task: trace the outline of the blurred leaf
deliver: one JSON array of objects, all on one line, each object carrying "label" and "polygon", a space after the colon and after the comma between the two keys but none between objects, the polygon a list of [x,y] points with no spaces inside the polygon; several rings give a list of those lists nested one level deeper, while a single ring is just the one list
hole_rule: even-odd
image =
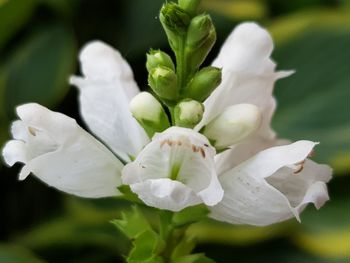
[{"label": "blurred leaf", "polygon": [[48,5],[50,7],[58,13],[64,16],[71,16],[73,12],[74,9],[79,5],[80,1],[81,0],[37,0],[44,4]]},{"label": "blurred leaf", "polygon": [[[316,21],[321,21],[319,16],[314,17],[315,21],[311,20],[307,23],[300,23],[300,16],[295,16],[295,25],[299,25],[297,33],[286,41],[278,42],[282,39],[278,36],[282,27],[278,24],[271,27],[277,39],[277,48],[273,56],[279,63],[279,68],[286,69],[297,69],[296,74],[284,80],[278,82],[275,91],[279,106],[274,119],[274,125],[280,136],[294,140],[307,139],[322,142],[316,149],[315,159],[332,165],[338,173],[348,171],[350,167],[350,121],[349,117],[350,105],[348,101],[350,96],[350,76],[349,72],[350,50],[350,13],[346,16],[331,13],[324,16],[320,24]],[[289,19],[287,24],[281,23],[288,29],[287,25],[293,25],[293,20]]]},{"label": "blurred leaf", "polygon": [[302,247],[310,252],[323,257],[338,258],[346,258],[350,259],[350,203],[347,197],[340,199],[334,199],[319,211],[313,210],[309,210],[303,213],[302,224],[303,231],[298,232],[295,238],[295,244]]},{"label": "blurred leaf", "polygon": [[215,261],[209,258],[208,258],[203,254],[192,254],[194,255],[189,255],[178,258],[177,257],[175,261],[172,262],[175,263],[215,263]]},{"label": "blurred leaf", "polygon": [[71,32],[59,25],[52,25],[43,28],[31,36],[25,41],[13,52],[13,57],[4,65],[5,83],[4,100],[5,110],[8,116],[13,116],[14,107],[22,103],[33,101],[51,107],[57,104],[64,97],[68,90],[68,77],[73,71],[76,58],[76,53],[75,42]]},{"label": "blurred leaf", "polygon": [[21,247],[10,245],[8,245],[0,244],[0,262],[7,263],[39,263],[44,262],[40,260],[29,251]]},{"label": "blurred leaf", "polygon": [[19,29],[24,25],[25,25],[28,20],[31,16],[37,3],[37,0],[11,0],[9,1],[0,1],[0,50],[4,46],[9,39],[16,34]]},{"label": "blurred leaf", "polygon": [[190,226],[188,233],[190,236],[194,236],[198,242],[203,243],[237,244],[244,245],[252,244],[266,240],[287,235],[296,229],[298,225],[292,220],[287,222],[270,226],[264,227],[240,226],[228,224],[216,221],[208,220]]},{"label": "blurred leaf", "polygon": [[261,19],[267,16],[267,7],[264,1],[256,0],[237,0],[233,1],[227,0],[218,0],[214,1],[210,0],[204,0],[202,4],[204,10],[209,10],[214,12],[228,17],[234,20],[255,19]]}]

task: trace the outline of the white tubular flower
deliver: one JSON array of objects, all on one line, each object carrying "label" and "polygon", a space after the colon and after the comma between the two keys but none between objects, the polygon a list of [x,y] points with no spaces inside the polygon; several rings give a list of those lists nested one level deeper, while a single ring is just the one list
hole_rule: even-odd
[{"label": "white tubular flower", "polygon": [[331,169],[325,165],[319,165],[311,161],[306,159],[311,152],[316,143],[308,141],[299,141],[289,145],[274,147],[263,151],[234,168],[220,175],[219,179],[224,189],[225,193],[221,202],[217,205],[211,208],[211,217],[218,220],[236,224],[248,224],[260,226],[264,226],[286,220],[294,216],[300,221],[299,215],[308,203],[313,203],[318,209],[329,199],[326,184],[331,178]]},{"label": "white tubular flower", "polygon": [[121,162],[103,145],[77,125],[74,119],[59,113],[53,112],[44,107],[37,104],[32,103],[17,107],[17,113],[20,119],[14,122],[12,126],[12,133],[14,140],[8,141],[3,150],[3,155],[7,164],[12,166],[15,162],[20,162],[25,164],[20,173],[20,180],[24,179],[32,172],[41,180],[49,185],[65,192],[83,197],[93,197],[93,198],[118,195],[118,191],[115,186],[120,185],[121,170],[123,166]]},{"label": "white tubular flower", "polygon": [[222,113],[219,115],[207,125],[204,127],[203,133],[213,144],[216,148],[220,150],[225,149],[230,146],[235,144],[245,139],[250,135],[260,126],[261,120],[261,114],[258,107],[252,104],[237,104],[229,107]]},{"label": "white tubular flower", "polygon": [[130,100],[140,91],[134,81],[131,69],[118,52],[102,42],[95,41],[85,46],[80,55],[84,78],[76,77],[71,78],[71,83],[78,86],[80,91],[79,97],[82,115],[89,128],[110,148],[112,152],[77,125],[74,120],[62,114],[53,112],[37,104],[25,104],[17,108],[17,113],[21,120],[15,121],[12,127],[12,134],[14,138],[6,144],[3,150],[3,155],[6,163],[12,165],[18,161],[25,164],[20,174],[20,179],[24,179],[30,172],[49,185],[65,192],[84,197],[99,197],[114,196],[120,194],[117,188],[121,183],[121,172],[123,165],[119,158],[129,162],[131,157],[135,156],[149,140],[144,130],[132,116],[129,107]]},{"label": "white tubular flower", "polygon": [[163,132],[154,136],[151,142],[142,151],[137,157],[135,161],[126,165],[122,172],[122,180],[124,184],[130,185],[132,191],[136,193],[147,205],[163,209],[174,211],[179,211],[186,207],[202,203],[211,206],[215,205],[222,199],[223,191],[216,174],[214,160],[215,150],[204,136],[190,129],[177,127],[172,127]]},{"label": "white tubular flower", "polygon": [[120,53],[104,43],[98,41],[94,41],[86,45],[82,50],[80,54],[80,59],[82,70],[84,77],[71,77],[70,82],[79,88],[80,93],[79,97],[81,114],[84,120],[91,131],[105,143],[110,147],[112,151],[125,160],[129,161],[131,156],[136,156],[137,154],[148,141],[148,137],[143,129],[132,116],[128,106],[131,100],[139,91],[133,77],[132,71],[126,61],[121,57]]},{"label": "white tubular flower", "polygon": [[[220,85],[204,103],[205,109],[203,119],[196,129],[199,130],[232,105],[245,103],[252,104],[258,107],[261,113],[261,125],[251,136],[231,149],[219,155],[217,159],[224,158],[225,165],[231,168],[235,165],[247,159],[261,150],[280,144],[275,139],[275,134],[270,125],[271,119],[276,105],[275,100],[272,95],[273,87],[276,80],[291,75],[294,71],[275,71],[276,65],[270,57],[273,49],[273,42],[269,33],[258,25],[254,23],[242,23],[235,28],[222,47],[218,56],[214,61],[212,65],[216,67],[222,68],[222,81]],[[228,166],[228,160],[231,160],[232,165]]]}]

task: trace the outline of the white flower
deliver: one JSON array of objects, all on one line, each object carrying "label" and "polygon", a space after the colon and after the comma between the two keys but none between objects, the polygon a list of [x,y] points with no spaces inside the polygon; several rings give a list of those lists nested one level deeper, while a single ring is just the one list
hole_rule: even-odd
[{"label": "white flower", "polygon": [[[271,119],[275,108],[275,101],[272,95],[274,81],[293,72],[275,72],[275,64],[270,58],[273,47],[272,39],[266,30],[253,23],[244,23],[236,28],[225,43],[213,66],[223,68],[222,83],[204,103],[205,108],[202,121],[193,129],[173,127],[154,135],[151,142],[143,129],[133,117],[129,108],[130,101],[139,93],[130,68],[117,51],[100,42],[92,42],[83,49],[80,56],[84,77],[71,77],[71,83],[78,86],[81,114],[88,127],[105,145],[99,142],[77,125],[74,120],[62,114],[53,112],[38,104],[28,104],[17,107],[18,120],[13,123],[12,130],[13,139],[6,144],[3,150],[4,159],[10,166],[17,162],[25,163],[19,176],[22,180],[31,172],[43,181],[60,190],[83,197],[102,197],[120,194],[116,187],[124,182],[149,206],[175,211],[191,206],[203,203],[211,210],[210,218],[237,224],[268,225],[295,217],[299,220],[299,215],[308,203],[314,203],[318,209],[329,199],[326,184],[331,177],[331,169],[307,159],[316,143],[308,141],[299,141],[291,144],[284,140],[278,140],[270,126]],[[131,105],[133,113],[140,123],[144,120],[157,122],[159,114],[166,117],[156,100],[148,94],[140,94]],[[222,152],[217,155],[214,146]],[[185,111],[192,111],[192,107],[187,107]],[[121,159],[128,165],[123,166]]]},{"label": "white flower", "polygon": [[211,206],[216,204],[222,199],[223,191],[216,174],[214,160],[215,150],[210,144],[206,137],[190,129],[177,127],[172,127],[163,132],[154,136],[151,142],[143,149],[134,162],[128,164],[124,167],[122,179],[124,184],[129,184],[132,191],[136,193],[146,204],[151,206],[174,211],[178,211],[186,207],[202,203]]},{"label": "white flower", "polygon": [[[269,126],[275,107],[275,101],[272,95],[274,82],[279,78],[287,76],[292,72],[275,72],[275,64],[270,58],[273,47],[272,39],[266,30],[253,23],[244,23],[236,28],[224,45],[213,65],[223,68],[223,82],[204,103],[205,107],[204,118],[196,128],[209,137],[219,149],[232,145],[229,149],[214,157],[216,169],[213,169],[213,150],[203,137],[189,130],[177,128],[172,128],[156,136],[139,155],[136,160],[124,168],[122,178],[123,182],[131,185],[131,189],[148,205],[164,209],[176,211],[184,207],[203,202],[209,206],[211,218],[235,224],[267,225],[286,220],[294,216],[299,220],[299,214],[305,207],[307,203],[314,203],[318,209],[329,199],[326,184],[331,179],[331,169],[327,166],[317,164],[307,159],[316,143],[308,141],[300,141],[290,144],[286,141],[276,139],[274,131]],[[174,167],[177,172],[181,171],[178,181],[171,180]],[[220,202],[221,189],[215,179],[217,175],[224,192],[223,198]],[[209,187],[198,197],[201,190],[210,185],[210,181],[215,182],[214,187]],[[201,158],[200,149],[204,149],[206,158]],[[190,145],[195,145],[197,151],[191,151]],[[194,143],[195,138],[201,139]],[[198,184],[199,189],[193,188]],[[190,178],[195,181],[186,181]]]},{"label": "white flower", "polygon": [[71,77],[71,83],[78,86],[80,93],[79,98],[82,117],[92,132],[97,136],[108,146],[110,150],[85,131],[72,119],[62,114],[51,111],[44,107],[37,104],[27,104],[17,107],[17,113],[20,119],[14,122],[12,126],[12,134],[14,138],[6,144],[3,150],[3,155],[6,163],[11,166],[18,161],[25,164],[20,174],[20,179],[25,179],[31,172],[47,184],[65,192],[84,197],[100,197],[118,195],[119,191],[115,188],[121,184],[121,170],[123,165],[117,156],[128,162],[132,156],[136,156],[149,139],[142,128],[132,116],[129,110],[129,102],[139,91],[136,85],[130,68],[118,52],[100,42],[92,42],[83,49],[80,56],[84,77]]},{"label": "white flower", "polygon": [[275,64],[270,58],[273,48],[273,42],[268,32],[254,23],[243,23],[237,27],[225,42],[217,58],[213,63],[214,66],[223,68],[223,79],[221,84],[204,103],[206,109],[202,122],[197,126],[197,130],[208,124],[227,108],[232,105],[244,103],[254,104],[261,112],[262,122],[259,129],[250,136],[230,149],[215,157],[216,164],[219,180],[224,190],[224,197],[219,204],[211,208],[211,217],[219,220],[237,224],[268,225],[288,219],[294,216],[299,220],[299,214],[305,207],[307,203],[314,203],[318,209],[329,199],[325,183],[330,180],[332,171],[328,166],[317,164],[307,159],[315,144],[308,141],[301,141],[288,145],[286,140],[278,140],[270,126],[271,120],[276,104],[272,94],[274,82],[278,79],[290,75],[292,71],[275,72]]}]

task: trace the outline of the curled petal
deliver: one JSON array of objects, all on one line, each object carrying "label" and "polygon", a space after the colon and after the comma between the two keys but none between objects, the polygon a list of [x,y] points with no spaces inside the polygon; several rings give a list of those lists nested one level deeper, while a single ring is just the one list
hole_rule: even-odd
[{"label": "curled petal", "polygon": [[[188,206],[200,203],[204,203],[210,206],[217,204],[224,195],[216,174],[214,160],[215,150],[204,136],[190,129],[176,127],[172,127],[163,132],[154,136],[151,143],[146,146],[137,157],[135,161],[126,165],[123,170],[122,175],[123,184],[129,184],[134,192],[148,205],[174,211],[178,211]],[[182,201],[178,201],[178,196],[184,195]]]},{"label": "curled petal", "polygon": [[243,23],[235,28],[224,44],[218,56],[213,63],[213,66],[223,68],[222,81],[220,85],[210,96],[204,103],[206,109],[202,121],[196,128],[198,130],[208,123],[221,113],[229,106],[242,103],[247,103],[256,105],[260,110],[262,114],[262,126],[256,131],[256,135],[266,139],[273,139],[275,134],[270,125],[271,118],[275,108],[275,101],[272,94],[274,84],[277,79],[288,76],[292,73],[291,71],[275,72],[276,65],[270,57],[273,47],[273,42],[269,33],[264,29],[254,23]]},{"label": "curled petal", "polygon": [[120,176],[123,165],[107,148],[78,126],[74,119],[59,113],[51,111],[44,107],[37,104],[32,103],[17,107],[17,113],[21,120],[15,121],[12,127],[12,132],[15,139],[8,142],[5,146],[2,153],[7,164],[12,165],[17,162],[25,163],[20,173],[20,180],[24,179],[31,173],[47,184],[65,192],[83,197],[96,197],[113,196],[119,193],[116,188],[120,183]]},{"label": "curled petal", "polygon": [[126,61],[121,57],[120,53],[109,46],[101,42],[95,41],[86,45],[81,52],[80,59],[82,70],[84,77],[71,77],[70,83],[78,87],[80,92],[79,97],[81,114],[89,129],[104,142],[117,154],[125,160],[130,160],[130,156],[136,156],[137,154],[148,141],[148,137],[143,129],[132,116],[129,107],[130,100],[139,92],[139,90],[133,78],[132,72]]},{"label": "curled petal", "polygon": [[305,207],[307,203],[314,203],[317,208],[321,207],[328,198],[327,188],[325,184],[331,177],[331,170],[328,166],[320,165],[306,159],[312,150],[316,143],[308,141],[299,141],[289,145],[274,147],[263,151],[236,167],[220,175],[219,179],[224,188],[225,194],[221,202],[215,206],[211,208],[211,217],[218,220],[236,224],[248,224],[262,226],[271,224],[286,220],[294,216],[299,220],[299,214]]}]

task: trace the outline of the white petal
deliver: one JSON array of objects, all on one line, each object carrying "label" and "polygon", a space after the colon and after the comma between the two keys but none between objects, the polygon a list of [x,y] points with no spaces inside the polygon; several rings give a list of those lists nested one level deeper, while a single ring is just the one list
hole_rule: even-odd
[{"label": "white petal", "polygon": [[10,166],[12,166],[17,162],[25,163],[27,159],[25,144],[24,142],[15,140],[9,140],[5,145],[3,149],[2,154],[4,158],[4,161]]},{"label": "white petal", "polygon": [[306,203],[313,202],[316,206],[320,207],[328,198],[327,190],[324,183],[329,180],[331,171],[328,167],[307,161],[303,170],[299,173],[302,163],[312,150],[315,143],[308,141],[299,141],[289,145],[274,147],[261,152],[245,162],[221,175],[219,179],[223,186],[225,193],[224,197],[219,204],[211,208],[211,217],[218,220],[236,224],[248,224],[262,226],[271,224],[286,220],[294,216],[299,220],[299,213],[305,207]]},{"label": "white petal", "polygon": [[150,179],[140,183],[132,184],[131,189],[133,192],[138,193],[139,198],[144,201],[147,205],[159,208],[160,209],[165,209],[173,211],[179,211],[186,207],[196,205],[201,203],[202,201],[193,190],[189,187],[178,181],[176,181],[166,178],[160,179]]},{"label": "white petal", "polygon": [[[221,200],[223,193],[222,189],[216,175],[214,160],[215,151],[204,136],[190,129],[176,127],[172,127],[163,132],[154,136],[151,143],[148,144],[137,157],[135,161],[126,165],[123,170],[122,175],[123,183],[132,185],[146,182],[150,180],[169,178],[174,181],[178,181],[196,193],[197,197],[203,202],[208,205],[213,205],[217,203]],[[139,195],[142,200],[144,193],[140,192],[135,187],[135,192]],[[167,209],[172,210],[178,204],[169,204]],[[158,202],[154,202],[153,206],[157,207]],[[185,206],[193,205],[191,202]]]},{"label": "white petal", "polygon": [[148,137],[143,129],[132,116],[129,107],[130,100],[139,92],[138,88],[133,78],[132,71],[127,63],[116,50],[101,42],[92,42],[85,47],[82,51],[80,57],[82,68],[85,78],[71,77],[70,82],[79,88],[80,93],[79,97],[81,114],[89,129],[104,142],[117,154],[126,160],[130,160],[130,156],[136,156],[137,154],[148,141]]},{"label": "white petal", "polygon": [[273,47],[273,43],[271,37],[267,31],[256,24],[252,23],[243,23],[235,28],[224,44],[217,58],[213,63],[213,66],[223,68],[222,82],[219,86],[204,103],[206,109],[202,121],[196,128],[198,130],[208,123],[229,106],[242,103],[247,103],[256,105],[262,111],[262,124],[257,134],[266,138],[274,138],[274,133],[270,126],[270,122],[275,106],[275,102],[272,96],[273,85],[278,78],[284,77],[288,76],[291,72],[275,72],[275,64],[270,57]]},{"label": "white petal", "polygon": [[23,179],[31,173],[47,184],[65,192],[84,197],[96,197],[113,196],[118,194],[116,187],[120,185],[122,164],[109,150],[81,128],[77,124],[74,120],[62,114],[51,111],[42,106],[33,103],[24,105],[17,107],[17,114],[21,118],[21,122],[16,121],[14,127],[19,128],[21,125],[24,129],[21,133],[16,129],[16,134],[26,135],[27,139],[23,141],[11,141],[7,143],[3,151],[3,155],[9,164],[16,162],[24,162],[25,164],[20,174],[20,179]]}]

